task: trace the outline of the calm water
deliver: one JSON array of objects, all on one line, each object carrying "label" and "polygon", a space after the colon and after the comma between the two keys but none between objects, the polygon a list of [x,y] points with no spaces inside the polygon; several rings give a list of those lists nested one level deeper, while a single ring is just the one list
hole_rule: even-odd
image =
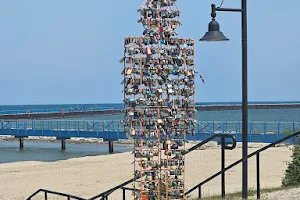
[{"label": "calm water", "polygon": [[[278,121],[300,121],[300,109],[270,109],[266,110],[249,110],[249,121],[274,121],[276,117]],[[19,110],[42,109],[48,109],[53,108],[57,109],[72,108],[80,108],[103,107],[112,107],[115,105],[123,105],[120,103],[112,104],[108,103],[106,104],[72,104],[50,105],[18,105],[0,106],[0,110]],[[204,111],[198,112],[196,116],[197,120],[206,121],[237,121],[241,120],[241,111],[237,111]],[[113,116],[102,116],[79,118],[74,118],[71,120],[121,120],[123,115],[115,115]],[[195,103],[199,105],[222,104],[237,104],[240,102],[201,102],[202,103]],[[249,102],[249,104],[253,104],[278,103],[278,104],[283,103],[300,103],[299,101],[294,101],[292,102]]]},{"label": "calm water", "polygon": [[[248,115],[249,121],[275,121],[275,117],[278,121],[295,121],[299,122],[300,120],[300,109],[267,109],[265,110],[249,110]],[[241,111],[239,110],[227,110],[223,111],[201,111],[197,112],[196,116],[197,120],[202,121],[240,121],[242,116]],[[124,117],[121,115],[108,115],[106,116],[93,116],[89,117],[79,118],[65,119],[68,120],[120,120]]]},{"label": "calm water", "polygon": [[[108,152],[108,144],[74,144],[66,143],[66,151],[60,151],[61,146],[61,142],[52,142],[28,141],[24,140],[24,150],[19,150],[19,145],[18,141],[4,141],[0,140],[0,164],[5,163],[21,161],[42,161],[47,162],[61,160],[65,160],[71,158],[76,158],[86,156],[91,156],[107,154]],[[130,146],[120,145],[114,144],[114,152],[117,153],[132,151],[132,147]]]},{"label": "calm water", "polygon": [[[0,105],[0,111],[3,110],[25,110],[23,111],[34,109],[80,109],[96,107],[106,107],[123,106],[123,103],[104,103],[100,104],[64,104],[44,105]],[[257,102],[253,101],[254,102],[249,102],[249,104],[273,104],[292,103],[300,103],[300,101],[284,101],[276,102],[268,101],[270,102],[256,101]],[[196,105],[203,105],[222,104],[241,104],[241,102],[196,102]]]}]

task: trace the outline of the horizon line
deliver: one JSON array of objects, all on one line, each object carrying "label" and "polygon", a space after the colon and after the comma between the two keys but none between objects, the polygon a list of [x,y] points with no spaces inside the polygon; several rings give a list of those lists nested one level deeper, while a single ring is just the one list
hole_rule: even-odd
[{"label": "horizon line", "polygon": [[[47,106],[64,105],[92,105],[117,104],[124,104],[121,102],[116,102],[112,103],[73,103],[49,104],[6,104],[0,105],[1,106]],[[233,104],[240,104],[243,102],[241,101],[219,101],[213,102],[215,101],[210,101],[204,102],[205,101],[201,102],[195,102],[195,104],[226,104],[224,103]],[[288,100],[284,101],[248,101],[248,103],[300,103],[300,101],[292,100]]]}]

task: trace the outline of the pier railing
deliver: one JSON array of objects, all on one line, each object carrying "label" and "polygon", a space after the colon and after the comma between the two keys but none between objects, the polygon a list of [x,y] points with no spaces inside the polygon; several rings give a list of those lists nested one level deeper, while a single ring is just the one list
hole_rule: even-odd
[{"label": "pier railing", "polygon": [[[295,133],[294,133],[283,138],[264,147],[252,153],[247,156],[242,158],[226,167],[223,165],[222,169],[208,178],[203,181],[192,188],[185,192],[185,195],[188,195],[195,190],[198,189],[198,199],[201,199],[202,195],[201,189],[203,185],[207,183],[220,175],[222,175],[222,179],[224,178],[225,174],[226,171],[241,163],[245,160],[247,160],[255,155],[256,157],[256,198],[260,200],[261,195],[260,188],[261,190],[260,183],[260,153],[276,145],[288,140],[292,138],[295,138],[300,135],[300,131]],[[222,187],[221,198],[223,199],[227,198],[225,196],[225,185],[223,179],[222,181]]]},{"label": "pier railing", "polygon": [[[37,131],[41,132],[50,130],[57,131],[72,132],[76,131],[91,132],[117,132],[121,133],[124,132],[124,128],[122,124],[118,120],[108,121],[101,121],[83,120],[79,121],[75,120],[21,120],[17,121],[0,121],[0,135],[2,130],[6,131],[10,130],[14,130],[14,132],[18,132],[18,130],[30,130],[34,132]],[[261,141],[261,140],[271,136],[274,139],[279,139],[287,135],[294,133],[298,130],[300,130],[300,122],[279,122],[271,121],[261,122],[250,121],[248,126],[249,140],[254,142],[257,140]],[[215,134],[231,134],[236,135],[237,139],[241,138],[242,131],[241,129],[242,125],[240,121],[199,121],[196,125],[194,132],[195,132],[194,136],[188,135],[187,138],[195,138],[199,137],[198,139],[202,140],[201,135],[207,138]]]},{"label": "pier railing", "polygon": [[122,125],[121,125],[120,121],[115,120],[113,121],[102,121],[80,120],[79,121],[71,120],[20,120],[16,121],[1,121],[1,129],[27,130],[40,131],[52,130],[61,131],[74,131],[99,132],[103,132],[107,131],[109,132],[114,131],[118,131],[122,132],[124,130]]},{"label": "pier railing", "polygon": [[[257,199],[260,199],[260,153],[278,144],[300,135],[300,131],[289,135],[264,147],[233,163],[226,167],[225,166],[225,149],[231,150],[235,148],[236,144],[236,140],[232,135],[228,134],[222,134],[213,136],[201,142],[188,150],[186,154],[198,148],[204,144],[218,137],[222,138],[221,149],[222,151],[221,156],[221,170],[195,186],[187,191],[186,190],[185,195],[188,195],[195,190],[198,189],[198,197],[200,200],[202,196],[201,193],[201,187],[208,182],[213,179],[220,175],[222,176],[221,187],[221,198],[225,200],[225,172],[233,167],[250,158],[256,155],[256,167],[257,195]],[[122,190],[122,200],[126,200],[126,191],[133,191],[137,189],[125,187],[127,185],[133,182],[135,179],[131,179],[106,191],[93,197],[89,198],[89,200],[94,200],[98,199],[107,200],[109,195],[110,195],[117,190],[120,189]],[[73,199],[82,200],[87,200],[73,195],[42,189],[40,189],[33,194],[26,200],[30,200],[34,197],[40,193],[44,193],[44,199],[47,200],[48,198],[48,194],[58,195],[67,198],[67,200]],[[227,147],[225,143],[225,138],[232,138],[232,145]]]},{"label": "pier railing", "polygon": [[[257,199],[260,199],[261,194],[260,191],[260,153],[276,145],[289,140],[292,138],[295,138],[300,135],[300,131],[295,133],[288,135],[260,149],[237,161],[226,167],[225,166],[225,149],[231,150],[235,148],[236,144],[236,140],[232,137],[233,142],[232,143],[233,145],[229,147],[225,145],[225,138],[233,135],[219,134],[222,139],[221,146],[222,153],[221,151],[221,170],[195,186],[187,191],[185,192],[185,196],[190,195],[194,190],[198,189],[198,198],[201,199],[202,195],[201,189],[203,185],[220,175],[221,175],[221,198],[225,200],[225,172],[233,167],[250,158],[256,155],[256,180],[257,192],[256,190]],[[117,190],[120,189],[122,190],[122,200],[126,200],[126,191],[137,191],[133,188],[124,187],[135,180],[131,179],[115,187],[108,190],[89,199],[90,200],[95,200],[99,198],[102,200],[107,200],[110,195]],[[198,148],[209,141],[214,140],[214,138],[212,137],[206,140],[201,142],[188,150],[186,154]],[[182,198],[182,196],[173,196],[178,198]]]}]

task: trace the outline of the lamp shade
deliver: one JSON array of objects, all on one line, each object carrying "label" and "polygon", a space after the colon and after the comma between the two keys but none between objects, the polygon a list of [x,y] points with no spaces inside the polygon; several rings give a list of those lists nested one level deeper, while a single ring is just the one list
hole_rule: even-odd
[{"label": "lamp shade", "polygon": [[230,40],[226,37],[224,35],[220,30],[219,25],[219,23],[213,18],[211,22],[209,24],[208,29],[209,29],[207,33],[199,40],[202,41],[226,41]]}]

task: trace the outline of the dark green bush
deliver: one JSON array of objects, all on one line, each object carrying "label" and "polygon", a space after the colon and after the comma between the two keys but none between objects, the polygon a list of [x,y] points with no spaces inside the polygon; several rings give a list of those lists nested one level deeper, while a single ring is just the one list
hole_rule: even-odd
[{"label": "dark green bush", "polygon": [[285,176],[282,181],[282,185],[285,186],[296,186],[300,185],[300,145],[297,145],[293,150],[292,160],[293,161],[288,164],[288,167],[285,173]]}]

